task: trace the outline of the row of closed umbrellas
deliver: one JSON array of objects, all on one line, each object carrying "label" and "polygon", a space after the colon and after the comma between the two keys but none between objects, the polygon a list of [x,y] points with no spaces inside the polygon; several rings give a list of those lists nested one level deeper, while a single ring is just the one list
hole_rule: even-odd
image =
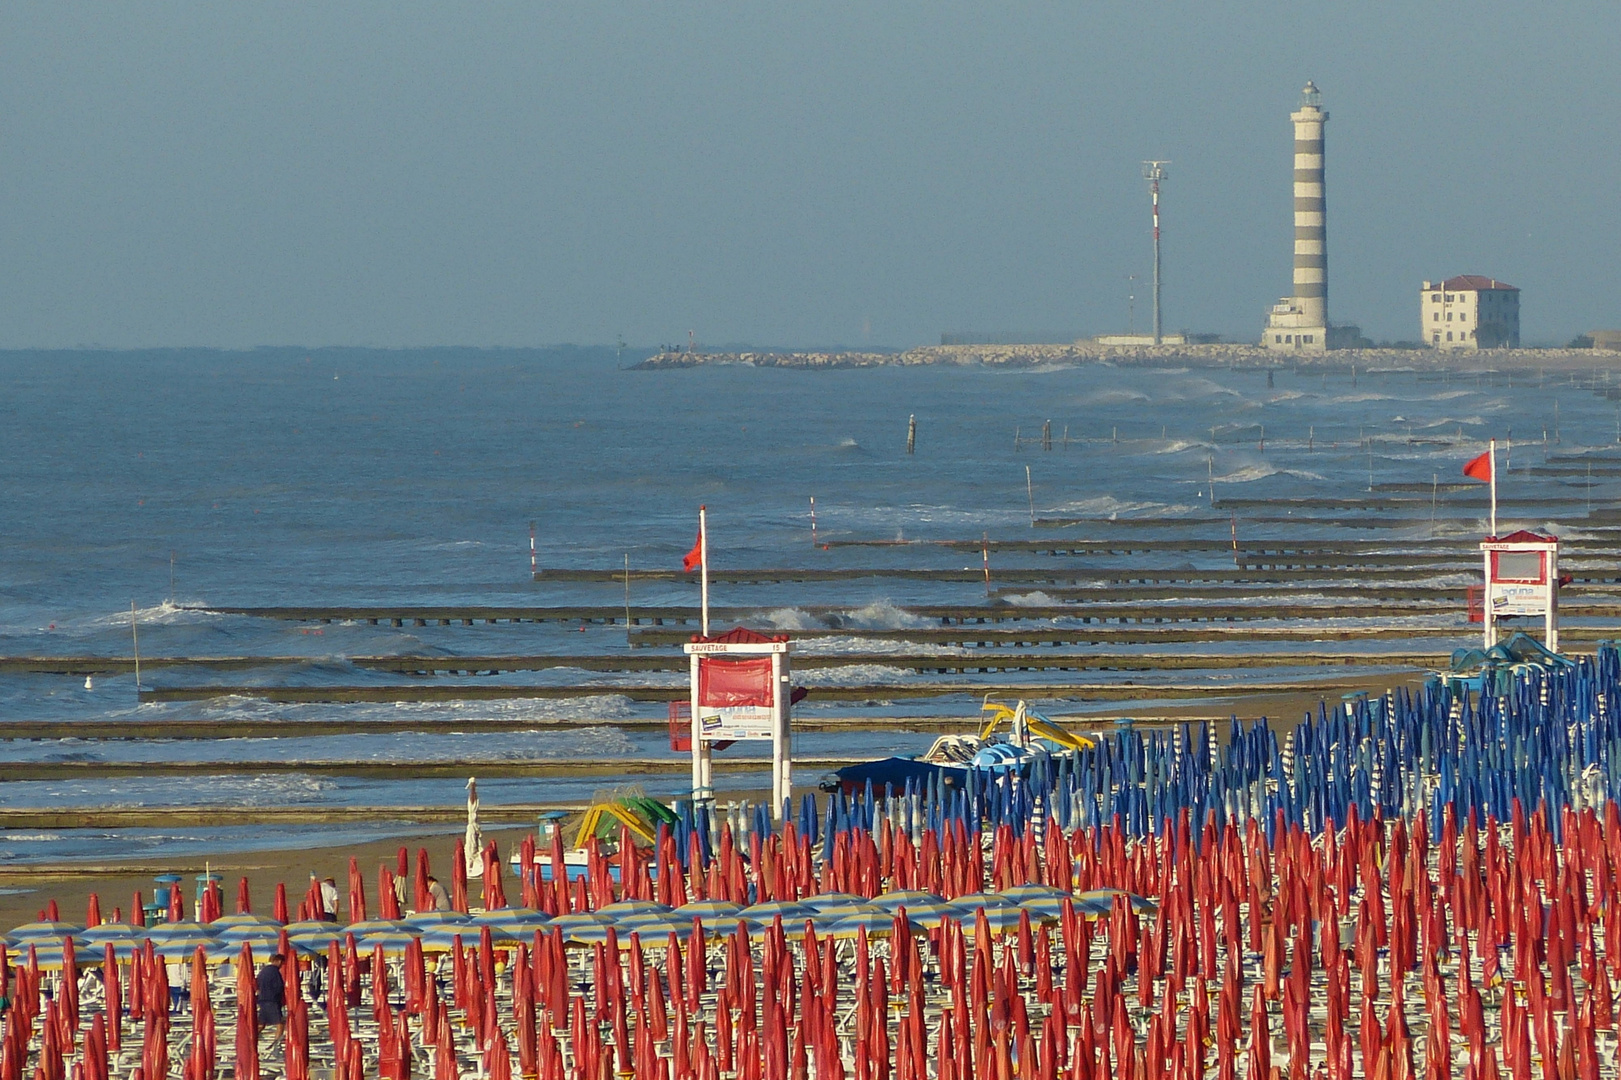
[{"label": "row of closed umbrellas", "polygon": [[62,967],[66,950],[104,954],[109,945],[120,960],[152,943],[154,954],[174,961],[190,959],[200,947],[211,964],[236,960],[244,943],[263,955],[289,948],[305,956],[322,956],[333,942],[345,943],[351,934],[363,955],[381,947],[386,954],[403,954],[413,940],[426,952],[447,952],[488,930],[495,945],[530,942],[535,932],[560,933],[566,944],[591,945],[615,940],[627,943],[632,935],[649,942],[691,933],[695,924],[715,934],[730,933],[740,921],[756,932],[781,922],[785,935],[802,935],[809,925],[817,934],[841,938],[886,936],[903,924],[910,933],[926,933],[950,918],[971,930],[983,924],[993,935],[1014,932],[1022,924],[1056,924],[1067,899],[1079,917],[1095,918],[1108,913],[1120,897],[1139,911],[1149,907],[1147,900],[1111,889],[1074,893],[1043,885],[1025,885],[1004,892],[969,895],[950,901],[923,891],[890,892],[871,899],[838,892],[793,902],[775,901],[744,907],[715,899],[675,907],[629,898],[598,909],[553,917],[533,908],[504,908],[473,912],[424,912],[396,920],[373,919],[346,924],[326,921],[279,922],[258,914],[227,915],[208,923],[185,921],[142,926],[114,922],[86,928],[63,921],[41,921],[21,925],[4,936],[3,943],[18,963],[35,962],[42,970]]}]

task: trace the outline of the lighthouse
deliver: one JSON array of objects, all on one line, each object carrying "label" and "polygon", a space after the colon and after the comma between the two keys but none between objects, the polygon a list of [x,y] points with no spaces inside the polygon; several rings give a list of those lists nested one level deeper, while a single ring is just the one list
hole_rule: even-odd
[{"label": "lighthouse", "polygon": [[1264,347],[1280,351],[1321,351],[1328,348],[1326,218],[1324,171],[1324,130],[1329,114],[1321,108],[1321,94],[1309,80],[1303,90],[1299,108],[1291,114],[1293,129],[1293,210],[1294,232],[1293,261],[1293,295],[1281,299],[1270,311],[1262,340]]}]

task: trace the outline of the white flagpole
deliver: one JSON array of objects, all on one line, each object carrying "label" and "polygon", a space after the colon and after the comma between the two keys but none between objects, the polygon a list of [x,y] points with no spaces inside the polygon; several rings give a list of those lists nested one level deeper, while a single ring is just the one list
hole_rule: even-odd
[{"label": "white flagpole", "polygon": [[709,637],[709,603],[708,558],[706,515],[706,507],[701,504],[699,518],[700,533],[701,588],[702,622],[702,636]]},{"label": "white flagpole", "polygon": [[1490,464],[1490,533],[1495,538],[1498,532],[1497,527],[1497,481],[1495,457],[1495,439],[1491,439],[1489,444]]}]

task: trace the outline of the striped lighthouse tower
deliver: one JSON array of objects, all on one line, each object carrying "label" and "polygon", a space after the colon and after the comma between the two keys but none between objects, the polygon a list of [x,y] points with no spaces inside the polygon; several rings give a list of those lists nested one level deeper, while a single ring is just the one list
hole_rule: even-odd
[{"label": "striped lighthouse tower", "polygon": [[1290,115],[1294,127],[1293,160],[1293,295],[1280,300],[1272,309],[1262,343],[1270,348],[1283,351],[1317,351],[1327,348],[1327,280],[1326,213],[1324,174],[1324,128],[1329,116],[1321,107],[1320,94],[1313,82],[1306,83],[1299,109]]}]

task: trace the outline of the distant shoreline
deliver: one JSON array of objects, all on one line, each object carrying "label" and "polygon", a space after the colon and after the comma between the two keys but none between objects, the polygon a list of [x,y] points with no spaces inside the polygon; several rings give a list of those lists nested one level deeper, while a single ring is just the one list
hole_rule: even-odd
[{"label": "distant shoreline", "polygon": [[1166,366],[1272,368],[1343,368],[1353,365],[1367,369],[1487,370],[1501,368],[1558,368],[1621,367],[1621,351],[1561,348],[1484,350],[1473,352],[1389,348],[1345,349],[1314,353],[1273,352],[1255,345],[1231,344],[1143,346],[1112,346],[1083,342],[1064,345],[953,345],[920,347],[900,352],[818,351],[704,353],[681,351],[661,352],[634,366],[633,370],[666,370],[708,366],[742,366],[796,369],[843,369],[940,365],[1028,368],[1098,364],[1152,367]]}]

